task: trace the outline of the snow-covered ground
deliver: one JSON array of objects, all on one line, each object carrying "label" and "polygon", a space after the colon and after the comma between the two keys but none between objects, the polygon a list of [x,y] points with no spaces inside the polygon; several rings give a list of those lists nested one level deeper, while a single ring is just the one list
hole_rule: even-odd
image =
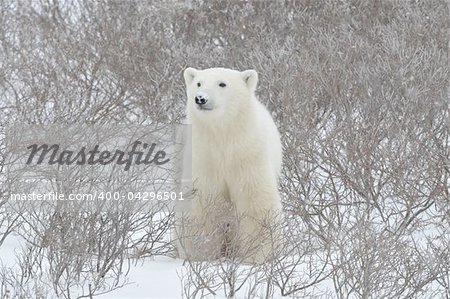
[{"label": "snow-covered ground", "polygon": [[156,257],[153,259],[147,259],[137,265],[132,265],[128,277],[129,281],[128,284],[121,288],[95,298],[107,299],[148,298],[173,299],[182,297],[182,289],[178,273],[181,273],[183,260],[175,259],[164,257]]},{"label": "snow-covered ground", "polygon": [[[137,262],[130,265],[130,270],[127,276],[127,283],[122,287],[101,295],[94,297],[103,299],[148,298],[182,298],[180,278],[177,273],[181,273],[183,261],[179,259],[170,258],[168,257],[158,256],[153,258],[142,259]],[[18,236],[10,235],[0,247],[0,268],[2,271],[7,270],[18,271],[17,257],[22,254],[22,245]],[[10,291],[10,295],[14,295],[14,290]]]},{"label": "snow-covered ground", "polygon": [[[151,299],[170,299],[187,298],[183,295],[182,278],[184,273],[186,273],[186,269],[183,265],[183,260],[162,256],[156,256],[143,259],[140,259],[136,262],[131,261],[129,265],[129,271],[126,277],[126,281],[122,286],[110,291],[94,296],[95,298],[106,299],[127,299],[131,298],[136,299],[142,298]],[[23,247],[24,243],[20,237],[16,235],[10,235],[0,247],[0,272],[20,273],[20,268],[18,264],[18,258],[24,255]],[[33,279],[41,279],[40,284],[37,288],[42,288],[42,282],[48,287],[47,290],[41,289],[40,291],[45,297],[38,297],[48,299],[57,298],[51,289],[51,282],[45,279],[45,269],[41,274],[40,278],[34,277],[25,284],[8,285],[6,286],[0,284],[4,293],[6,289],[9,295],[2,298],[24,298],[19,295],[24,289],[29,290],[30,294],[36,294],[36,288],[33,284]],[[79,285],[79,289],[71,288],[71,298],[89,298],[84,296],[78,297],[86,294]],[[224,290],[220,288],[215,290],[218,295],[207,295],[205,298],[225,299]],[[242,291],[237,293],[233,298],[240,299],[246,298],[245,287]],[[270,298],[292,298],[275,295]],[[88,286],[84,286],[85,291]]]}]

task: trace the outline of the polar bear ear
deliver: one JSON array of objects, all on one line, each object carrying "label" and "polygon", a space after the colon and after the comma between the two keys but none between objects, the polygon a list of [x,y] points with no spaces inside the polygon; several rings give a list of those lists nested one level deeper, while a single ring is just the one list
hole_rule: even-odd
[{"label": "polar bear ear", "polygon": [[185,69],[184,73],[183,73],[185,81],[187,85],[191,83],[195,77],[197,73],[197,70],[194,68],[188,67],[190,68]]},{"label": "polar bear ear", "polygon": [[246,70],[242,72],[241,72],[243,80],[247,85],[248,88],[254,91],[256,88],[258,80],[258,75],[256,71],[254,70]]}]

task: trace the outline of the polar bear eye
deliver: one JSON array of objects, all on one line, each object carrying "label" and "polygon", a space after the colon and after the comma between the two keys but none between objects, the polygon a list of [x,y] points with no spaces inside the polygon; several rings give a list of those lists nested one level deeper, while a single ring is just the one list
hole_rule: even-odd
[{"label": "polar bear eye", "polygon": [[226,85],[226,84],[222,82],[222,83],[219,84],[220,87],[225,87]]},{"label": "polar bear eye", "polygon": [[199,83],[198,81],[197,86],[200,87],[201,85],[200,81]]}]

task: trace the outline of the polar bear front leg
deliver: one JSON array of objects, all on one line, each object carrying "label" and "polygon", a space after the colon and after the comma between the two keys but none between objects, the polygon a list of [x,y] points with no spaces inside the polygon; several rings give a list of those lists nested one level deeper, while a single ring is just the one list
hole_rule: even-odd
[{"label": "polar bear front leg", "polygon": [[255,176],[235,182],[231,195],[231,199],[236,207],[238,222],[238,239],[239,255],[246,263],[262,263],[271,259],[275,253],[276,248],[279,244],[281,235],[281,218],[282,209],[275,179],[261,177],[261,172],[256,180]]},{"label": "polar bear front leg", "polygon": [[220,252],[224,237],[225,222],[229,216],[230,203],[228,194],[224,188],[224,184],[210,180],[204,183],[198,180],[194,182],[194,189],[188,213],[185,213],[182,237],[181,251],[180,257],[192,260],[212,260],[220,257]]}]

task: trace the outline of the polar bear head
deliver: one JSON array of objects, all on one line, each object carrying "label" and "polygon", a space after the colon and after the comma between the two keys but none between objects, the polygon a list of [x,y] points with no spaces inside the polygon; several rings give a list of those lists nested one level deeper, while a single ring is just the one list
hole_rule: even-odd
[{"label": "polar bear head", "polygon": [[221,122],[232,121],[240,115],[244,115],[248,112],[248,108],[254,99],[254,93],[257,85],[258,77],[257,72],[253,70],[239,71],[223,68],[212,68],[203,70],[199,70],[192,68],[187,68],[184,72],[184,77],[187,88],[187,107],[188,117],[208,121]]}]

